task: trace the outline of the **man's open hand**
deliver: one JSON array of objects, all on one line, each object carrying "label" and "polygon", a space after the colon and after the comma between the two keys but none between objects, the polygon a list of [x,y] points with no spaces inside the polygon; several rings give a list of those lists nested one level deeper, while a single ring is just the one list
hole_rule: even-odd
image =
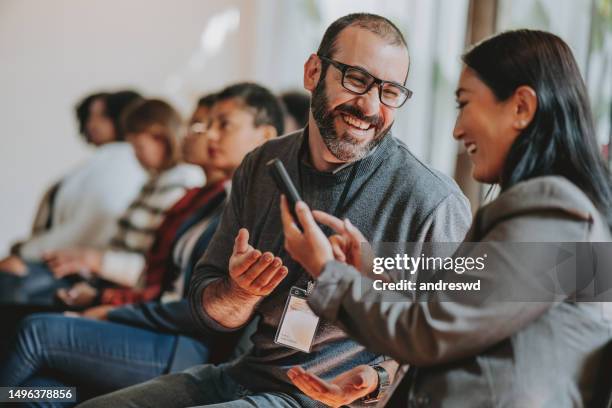
[{"label": "man's open hand", "polygon": [[229,266],[230,281],[231,289],[240,295],[252,297],[261,297],[269,295],[287,275],[288,271],[286,267],[282,265],[282,260],[270,252],[261,253],[261,251],[255,249],[248,243],[249,235],[248,230],[241,228],[235,240],[232,256],[230,257]]},{"label": "man's open hand", "polygon": [[313,374],[307,372],[302,368],[298,366],[291,368],[287,374],[293,384],[309,397],[332,407],[338,407],[346,405],[375,391],[378,386],[378,376],[375,370],[371,366],[365,365],[360,365],[339,375],[330,381],[326,381]]}]

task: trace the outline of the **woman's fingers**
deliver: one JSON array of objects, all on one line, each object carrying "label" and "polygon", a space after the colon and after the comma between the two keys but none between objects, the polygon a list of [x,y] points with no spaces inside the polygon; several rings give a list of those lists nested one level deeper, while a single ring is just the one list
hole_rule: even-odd
[{"label": "woman's fingers", "polygon": [[341,262],[346,262],[346,239],[339,235],[332,235],[329,239],[335,259]]},{"label": "woman's fingers", "polygon": [[344,223],[343,223],[348,234],[351,238],[353,242],[357,242],[358,244],[362,243],[367,242],[367,240],[359,230],[352,224],[348,218],[345,218]]},{"label": "woman's fingers", "polygon": [[342,234],[345,230],[344,222],[340,219],[330,214],[317,210],[313,210],[312,214],[315,220],[319,223],[327,226],[333,229],[337,234]]}]

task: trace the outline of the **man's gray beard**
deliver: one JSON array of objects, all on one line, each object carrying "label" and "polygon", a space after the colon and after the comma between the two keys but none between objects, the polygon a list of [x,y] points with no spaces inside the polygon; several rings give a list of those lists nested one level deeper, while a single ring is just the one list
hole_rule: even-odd
[{"label": "man's gray beard", "polygon": [[334,157],[341,161],[346,162],[357,161],[362,159],[368,155],[382,140],[386,135],[391,127],[390,125],[389,127],[381,131],[380,134],[363,146],[359,146],[359,141],[346,132],[343,133],[341,137],[337,137],[335,131],[331,134],[327,133],[325,134],[321,133],[324,144]]}]

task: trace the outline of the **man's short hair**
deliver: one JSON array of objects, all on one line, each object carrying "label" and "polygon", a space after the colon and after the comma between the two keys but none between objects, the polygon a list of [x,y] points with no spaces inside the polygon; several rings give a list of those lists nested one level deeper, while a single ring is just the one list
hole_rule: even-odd
[{"label": "man's short hair", "polygon": [[276,97],[267,89],[257,84],[248,82],[244,82],[227,87],[218,93],[216,99],[217,102],[229,99],[237,98],[248,108],[255,110],[254,126],[268,125],[274,126],[279,136],[283,134],[284,130],[284,120],[283,111],[280,103]]},{"label": "man's short hair", "polygon": [[378,15],[367,13],[354,13],[342,17],[334,21],[326,30],[318,49],[317,54],[322,56],[331,57],[337,50],[336,45],[336,41],[341,31],[350,26],[360,27],[376,34],[385,40],[390,44],[394,45],[407,47],[407,43],[403,35],[396,25],[386,18]]}]

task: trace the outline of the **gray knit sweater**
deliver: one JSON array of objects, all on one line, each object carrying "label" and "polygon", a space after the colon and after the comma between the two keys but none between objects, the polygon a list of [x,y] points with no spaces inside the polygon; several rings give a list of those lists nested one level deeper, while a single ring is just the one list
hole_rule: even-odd
[{"label": "gray knit sweater", "polygon": [[[355,163],[331,173],[318,171],[307,163],[307,129],[268,142],[248,155],[234,176],[231,196],[220,225],[205,254],[196,267],[191,285],[190,296],[191,308],[196,320],[205,330],[228,331],[204,312],[202,305],[202,293],[206,286],[218,279],[228,279],[228,262],[238,230],[243,227],[250,231],[250,245],[262,251],[270,251],[281,257],[289,270],[289,274],[276,290],[259,304],[256,311],[261,317],[257,330],[252,337],[253,350],[227,367],[228,374],[246,388],[254,392],[276,391],[291,394],[305,406],[319,406],[298,391],[287,378],[286,371],[297,364],[326,379],[333,377],[360,364],[367,364],[382,360],[382,356],[370,352],[347,336],[343,329],[321,320],[310,354],[275,344],[274,338],[290,287],[294,285],[306,287],[309,275],[284,251],[279,204],[279,193],[264,164],[275,157],[280,158],[300,191],[302,198],[311,208],[333,213]],[[461,242],[470,224],[471,214],[468,202],[452,180],[427,167],[412,155],[404,144],[389,134],[370,155],[359,161],[358,169],[338,216],[348,217],[369,241],[404,242],[430,241]]]}]

